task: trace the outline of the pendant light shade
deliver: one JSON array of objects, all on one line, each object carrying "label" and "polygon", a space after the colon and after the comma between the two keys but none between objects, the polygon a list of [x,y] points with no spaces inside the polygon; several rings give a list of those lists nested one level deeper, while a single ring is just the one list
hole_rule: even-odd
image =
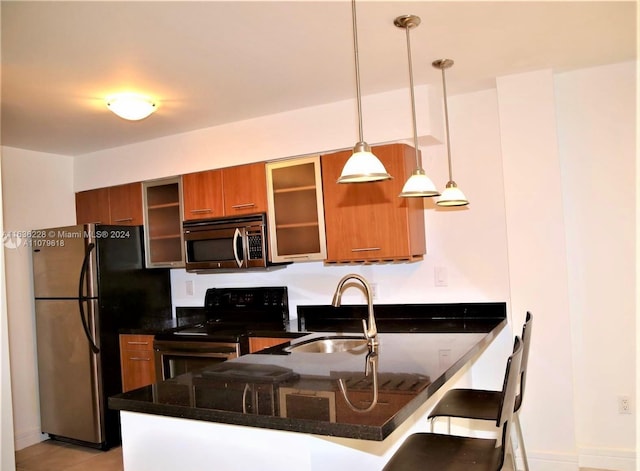
[{"label": "pendant light shade", "polygon": [[399,196],[402,197],[430,197],[439,196],[439,193],[435,186],[426,174],[422,167],[421,162],[418,144],[413,76],[410,40],[410,30],[420,24],[420,17],[413,15],[403,15],[394,20],[395,26],[406,30],[406,35],[409,71],[411,101],[412,109],[413,134],[414,142],[416,167],[412,174],[406,182]]},{"label": "pendant light shade", "polygon": [[375,181],[386,180],[390,178],[384,166],[376,156],[372,153],[369,145],[364,142],[358,142],[354,148],[354,152],[345,164],[342,171],[341,175],[338,180],[338,183],[350,183],[371,182]]},{"label": "pendant light shade", "polygon": [[463,206],[468,204],[468,201],[465,196],[463,192],[459,189],[454,181],[450,180],[447,184],[445,189],[436,204],[440,206],[448,207],[449,206]]},{"label": "pendant light shade", "polygon": [[405,183],[399,196],[402,197],[430,197],[439,195],[438,191],[433,183],[426,174],[424,170],[420,168],[416,168],[412,173]]},{"label": "pendant light shade", "polygon": [[135,121],[143,119],[147,117],[157,109],[156,103],[151,99],[145,96],[131,93],[123,93],[108,97],[106,100],[107,107],[114,113],[123,119]]},{"label": "pendant light shade", "polygon": [[340,183],[353,183],[368,182],[386,180],[391,178],[381,161],[372,153],[369,145],[364,141],[363,136],[362,114],[358,50],[356,9],[355,0],[352,0],[352,19],[355,69],[356,77],[356,89],[358,116],[359,132],[359,140],[354,147],[353,154],[346,163],[337,182]]},{"label": "pendant light shade", "polygon": [[454,61],[449,59],[441,59],[433,62],[432,66],[442,71],[443,94],[444,100],[445,128],[447,147],[448,164],[449,180],[443,193],[436,203],[438,206],[447,207],[468,205],[469,203],[464,194],[458,187],[452,176],[452,165],[450,144],[448,110],[446,89],[445,70],[453,66]]}]

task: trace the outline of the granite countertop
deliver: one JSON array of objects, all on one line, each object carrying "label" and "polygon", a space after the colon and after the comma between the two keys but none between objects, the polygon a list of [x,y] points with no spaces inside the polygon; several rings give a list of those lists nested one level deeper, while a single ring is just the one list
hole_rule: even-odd
[{"label": "granite countertop", "polygon": [[[424,319],[418,332],[384,332],[379,335],[380,344],[376,355],[371,355],[366,347],[349,352],[327,354],[290,352],[287,347],[332,333],[316,332],[275,347],[155,384],[109,398],[109,405],[112,409],[271,429],[371,440],[383,440],[414,412],[454,374],[490,343],[506,324],[505,316],[479,319],[462,319],[459,315],[457,319]],[[372,406],[374,375],[378,386],[378,403]],[[340,391],[339,380],[345,385],[346,394]],[[371,409],[364,412],[352,409]],[[369,374],[364,373],[368,364]]]}]

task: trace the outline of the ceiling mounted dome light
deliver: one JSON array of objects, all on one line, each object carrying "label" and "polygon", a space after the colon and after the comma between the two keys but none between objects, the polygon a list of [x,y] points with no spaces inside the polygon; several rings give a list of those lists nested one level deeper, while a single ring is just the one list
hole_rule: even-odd
[{"label": "ceiling mounted dome light", "polygon": [[356,8],[355,0],[352,0],[352,19],[356,83],[357,106],[358,112],[359,134],[359,140],[354,147],[353,154],[345,164],[337,183],[354,183],[380,181],[390,179],[391,175],[386,170],[381,161],[373,154],[369,145],[364,141],[363,136],[362,114],[358,50]]},{"label": "ceiling mounted dome light", "polygon": [[415,153],[416,167],[409,178],[404,185],[399,197],[432,197],[440,195],[433,182],[431,181],[422,167],[420,157],[417,133],[415,100],[410,41],[410,30],[420,24],[420,17],[413,15],[404,15],[396,18],[394,21],[395,26],[406,30],[407,49],[408,57],[410,86],[413,126],[413,134]]},{"label": "ceiling mounted dome light", "polygon": [[445,69],[452,67],[455,61],[448,59],[441,59],[433,62],[432,67],[442,70],[443,95],[444,101],[445,127],[447,147],[449,180],[443,193],[436,203],[439,206],[447,207],[468,205],[469,203],[464,194],[457,186],[452,176],[452,164],[450,146],[449,125],[445,74]]},{"label": "ceiling mounted dome light", "polygon": [[148,97],[132,93],[123,93],[110,96],[106,100],[107,107],[114,113],[123,119],[135,121],[143,119],[147,117],[157,109],[157,105],[155,101]]}]

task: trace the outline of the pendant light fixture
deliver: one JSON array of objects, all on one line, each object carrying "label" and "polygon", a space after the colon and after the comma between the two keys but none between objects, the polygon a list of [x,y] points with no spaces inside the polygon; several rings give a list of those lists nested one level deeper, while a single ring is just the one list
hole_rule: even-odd
[{"label": "pendant light fixture", "polygon": [[415,152],[416,167],[409,178],[404,185],[399,197],[430,197],[439,196],[439,193],[433,183],[426,174],[422,167],[421,162],[418,144],[415,101],[412,64],[410,41],[410,30],[420,24],[420,17],[413,15],[404,15],[396,18],[394,21],[395,26],[406,30],[407,49],[408,57],[411,99],[413,126],[413,133]]},{"label": "pendant light fixture", "polygon": [[391,177],[380,160],[373,154],[369,145],[364,141],[363,136],[362,114],[358,50],[356,8],[355,0],[352,0],[352,14],[354,50],[356,81],[357,108],[358,112],[359,132],[359,140],[354,147],[353,154],[345,164],[337,183],[353,183],[377,181],[390,179]]},{"label": "pendant light fixture", "polygon": [[446,86],[445,73],[445,69],[452,67],[455,61],[448,59],[440,59],[433,62],[432,66],[442,71],[443,94],[444,100],[445,126],[447,148],[449,181],[447,182],[446,187],[441,196],[436,203],[439,206],[449,207],[454,206],[465,206],[469,203],[462,191],[457,186],[452,176],[452,166],[450,145],[448,112]]}]

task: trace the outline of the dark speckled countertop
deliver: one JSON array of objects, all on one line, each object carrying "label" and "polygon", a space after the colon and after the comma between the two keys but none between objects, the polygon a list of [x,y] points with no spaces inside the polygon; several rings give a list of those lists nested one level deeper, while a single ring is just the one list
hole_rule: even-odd
[{"label": "dark speckled countertop", "polygon": [[[206,421],[297,432],[371,440],[383,440],[411,415],[451,377],[486,347],[506,325],[504,303],[492,303],[500,305],[495,316],[485,315],[480,319],[461,316],[447,316],[439,321],[436,317],[420,319],[419,328],[403,332],[381,331],[377,355],[371,355],[366,347],[350,352],[326,354],[291,352],[286,347],[317,337],[328,336],[333,332],[316,332],[262,352],[246,356],[109,398],[109,406],[114,409]],[[378,385],[378,403],[372,407],[374,376]],[[339,386],[341,379],[346,387],[346,399]],[[354,409],[371,409],[365,413]],[[368,363],[369,375],[364,373]]]}]

